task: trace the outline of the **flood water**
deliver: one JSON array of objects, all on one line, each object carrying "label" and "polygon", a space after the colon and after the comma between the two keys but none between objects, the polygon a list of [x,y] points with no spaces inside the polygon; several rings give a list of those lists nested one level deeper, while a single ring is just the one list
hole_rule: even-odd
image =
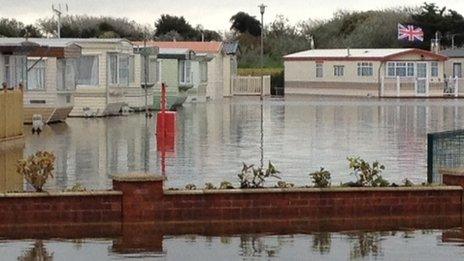
[{"label": "flood water", "polygon": [[179,236],[164,236],[158,246],[152,249],[126,250],[120,248],[118,239],[85,239],[63,240],[16,240],[0,241],[0,252],[3,260],[134,260],[279,260],[421,260],[440,260],[444,258],[449,261],[461,260],[464,254],[462,230],[420,230],[398,231],[368,232],[350,232],[334,233],[324,232],[309,234],[281,235],[259,234],[220,236],[183,235]]},{"label": "flood water", "polygon": [[[430,132],[459,129],[464,127],[464,101],[452,99],[379,99],[295,97],[281,98],[266,98],[264,106],[264,160],[273,162],[282,173],[282,180],[301,185],[310,185],[309,173],[323,167],[331,171],[334,184],[353,180],[345,157],[356,155],[370,161],[377,160],[387,166],[383,176],[392,182],[401,183],[406,177],[415,183],[426,182],[427,141],[426,134]],[[143,171],[161,174],[162,156],[156,151],[155,120],[151,118],[147,124],[143,113],[128,116],[89,119],[69,118],[67,122],[48,126],[40,136],[30,134],[30,126],[25,126],[26,133],[24,154],[28,155],[38,150],[52,150],[57,156],[56,177],[47,185],[49,189],[62,189],[78,183],[89,189],[111,189],[111,175],[116,174]],[[258,98],[238,97],[218,102],[185,104],[178,112],[175,152],[167,153],[166,164],[167,187],[183,187],[191,182],[201,188],[207,181],[216,185],[225,180],[238,184],[236,175],[242,167],[242,162],[259,165],[260,159],[260,102]]]}]

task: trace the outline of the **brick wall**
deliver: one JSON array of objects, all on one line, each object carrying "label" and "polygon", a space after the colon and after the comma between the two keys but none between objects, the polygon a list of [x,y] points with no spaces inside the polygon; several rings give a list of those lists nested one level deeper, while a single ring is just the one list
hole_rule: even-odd
[{"label": "brick wall", "polygon": [[360,217],[393,216],[423,216],[452,215],[461,213],[461,200],[463,189],[459,187],[422,187],[400,188],[342,188],[320,189],[269,189],[170,191],[163,191],[163,179],[152,178],[145,179],[115,180],[113,184],[114,188],[123,192],[123,221],[128,222],[167,221],[246,220],[320,218],[337,217],[341,218]]},{"label": "brick wall", "polygon": [[438,174],[442,175],[442,183],[446,185],[457,186],[459,186],[464,187],[464,169],[440,169]]},{"label": "brick wall", "polygon": [[0,194],[0,225],[54,224],[71,223],[77,224],[123,222],[194,222],[268,220],[324,220],[328,218],[348,219],[371,218],[421,217],[426,219],[441,216],[461,216],[463,188],[458,186],[394,188],[337,188],[321,189],[305,188],[283,189],[272,189],[169,191],[163,191],[163,178],[155,176],[132,175],[128,177],[116,177],[113,181],[114,191],[89,192],[31,193],[12,193]]},{"label": "brick wall", "polygon": [[41,224],[64,223],[96,223],[121,222],[121,192],[63,192],[61,193],[24,193],[0,194],[0,224],[4,225],[9,224],[21,225],[22,224]]}]

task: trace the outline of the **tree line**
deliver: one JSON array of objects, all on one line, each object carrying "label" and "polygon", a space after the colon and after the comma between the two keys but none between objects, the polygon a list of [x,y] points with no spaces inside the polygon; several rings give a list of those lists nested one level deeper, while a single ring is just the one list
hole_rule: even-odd
[{"label": "tree line", "polygon": [[[314,20],[310,19],[292,25],[286,17],[279,15],[271,22],[266,24],[264,28],[264,61],[265,67],[274,68],[283,66],[282,56],[295,52],[309,49],[313,38],[316,48],[382,48],[413,47],[425,49],[430,49],[430,44],[435,35],[439,36],[441,45],[446,48],[453,44],[460,48],[464,43],[464,17],[457,11],[438,6],[432,3],[425,3],[421,6],[414,8],[396,8],[380,10],[359,12],[355,11],[340,11],[335,13],[332,18],[324,20]],[[154,27],[140,24],[126,18],[80,16],[76,15],[62,17],[61,37],[73,38],[125,38],[132,40],[154,39],[167,41],[178,40],[209,41],[213,40],[240,41],[241,55],[238,67],[247,68],[260,67],[260,49],[261,23],[253,16],[244,12],[238,12],[230,18],[230,31],[226,33],[205,29],[200,25],[192,26],[184,17],[165,14],[161,15],[154,23]],[[35,24],[25,24],[14,19],[0,18],[0,37],[41,37],[56,35],[57,21],[52,18],[39,19]],[[412,43],[397,40],[397,27],[398,23],[415,25],[421,27],[424,32],[424,41]]]}]

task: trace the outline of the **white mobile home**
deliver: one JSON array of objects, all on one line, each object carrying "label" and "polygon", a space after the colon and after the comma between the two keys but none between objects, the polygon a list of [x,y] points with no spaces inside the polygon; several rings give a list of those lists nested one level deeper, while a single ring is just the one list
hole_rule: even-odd
[{"label": "white mobile home", "polygon": [[[132,44],[128,41],[123,39],[73,39],[82,49],[82,55],[77,62],[78,72],[76,90],[74,94],[74,100],[75,104],[70,116],[95,116],[118,115],[124,107],[129,105],[125,95],[141,88],[135,81],[135,72],[140,64],[135,62],[135,57]],[[141,95],[140,99],[144,98]]]},{"label": "white mobile home", "polygon": [[445,62],[445,73],[447,76],[456,77],[460,79],[464,77],[463,71],[464,67],[464,49],[448,49],[441,51],[440,54],[445,56],[449,59]]},{"label": "white mobile home", "polygon": [[444,62],[447,58],[445,56],[418,49],[314,49],[284,56],[285,76],[285,94],[292,94],[329,95],[400,97],[433,96],[444,96]]},{"label": "white mobile home", "polygon": [[38,114],[42,116],[43,121],[47,123],[65,120],[73,107],[73,94],[76,84],[76,58],[80,57],[81,47],[69,40],[59,39],[53,39],[31,38],[27,39],[19,38],[0,38],[0,42],[4,45],[8,44],[26,45],[26,47],[21,48],[23,56],[14,55],[11,53],[8,55],[4,54],[0,62],[3,66],[3,71],[2,76],[7,85],[11,87],[18,87],[21,83],[24,93],[24,123],[31,123],[33,114]]}]

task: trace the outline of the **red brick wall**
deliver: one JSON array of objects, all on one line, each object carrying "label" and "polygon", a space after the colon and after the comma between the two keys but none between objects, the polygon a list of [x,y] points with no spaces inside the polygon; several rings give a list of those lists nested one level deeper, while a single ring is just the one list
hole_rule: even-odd
[{"label": "red brick wall", "polygon": [[59,193],[53,194],[39,193],[5,194],[0,197],[0,224],[13,224],[17,225],[24,224],[39,224],[62,223],[91,223],[118,222],[122,221],[121,216],[121,193],[117,192],[103,192],[99,193],[84,192],[80,193]]},{"label": "red brick wall", "polygon": [[344,217],[409,216],[429,216],[461,214],[461,208],[462,188],[454,187],[389,188],[346,188],[319,190],[321,189],[298,189],[288,190],[274,189],[207,191],[163,191],[162,180],[143,182],[114,182],[114,188],[123,192],[123,218],[124,222],[157,221],[194,221],[217,220],[282,219]]},{"label": "red brick wall", "polygon": [[442,178],[442,180],[443,184],[453,186],[459,186],[464,187],[464,175],[459,175],[455,173],[443,173]]},{"label": "red brick wall", "polygon": [[236,190],[163,191],[163,179],[151,178],[146,180],[114,180],[113,184],[115,192],[49,193],[0,194],[0,224],[6,225],[51,224],[71,223],[78,224],[120,222],[148,222],[171,221],[193,222],[200,221],[275,220],[306,219],[389,217],[418,217],[454,215],[461,215],[463,189],[459,187],[380,188],[347,188],[317,189],[292,189],[286,190],[276,189]]}]

